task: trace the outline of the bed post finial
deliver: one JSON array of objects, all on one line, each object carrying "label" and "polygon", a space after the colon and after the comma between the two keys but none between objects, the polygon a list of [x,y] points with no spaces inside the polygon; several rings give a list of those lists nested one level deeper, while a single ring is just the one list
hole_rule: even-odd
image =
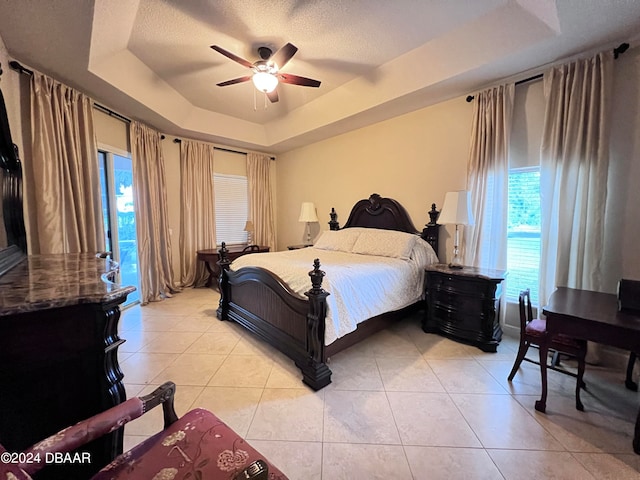
[{"label": "bed post finial", "polygon": [[219,291],[220,293],[219,306],[217,313],[218,318],[222,320],[227,320],[228,316],[229,298],[227,273],[231,262],[228,257],[228,250],[225,242],[223,242],[219,251],[219,260],[217,263],[220,269],[220,274],[218,279]]},{"label": "bed post finial", "polygon": [[428,213],[430,218],[430,221],[428,225],[435,225],[437,224],[437,220],[439,216],[440,212],[436,208],[436,204],[432,202],[431,209]]},{"label": "bed post finial", "polygon": [[308,273],[311,278],[312,286],[311,293],[318,294],[324,292],[322,288],[322,280],[325,275],[324,271],[320,270],[320,264],[319,259],[314,259],[314,269]]},{"label": "bed post finial", "polygon": [[331,383],[331,371],[324,361],[324,349],[325,325],[324,320],[326,317],[326,297],[330,294],[322,288],[322,280],[325,275],[324,271],[320,270],[320,264],[319,259],[314,259],[314,269],[309,274],[312,284],[312,288],[304,294],[309,298],[309,311],[307,314],[307,333],[308,357],[305,365],[299,365],[303,374],[303,382],[315,390],[318,390]]},{"label": "bed post finial", "polygon": [[333,207],[331,208],[330,217],[331,219],[329,223],[330,229],[332,231],[336,231],[340,229],[339,223],[337,220],[337,213],[336,213],[334,208]]}]

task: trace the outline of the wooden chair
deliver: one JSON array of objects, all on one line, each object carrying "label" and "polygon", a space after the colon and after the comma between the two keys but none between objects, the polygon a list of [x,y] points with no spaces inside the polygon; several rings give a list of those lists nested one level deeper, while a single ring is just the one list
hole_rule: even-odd
[{"label": "wooden chair", "polygon": [[178,418],[173,407],[176,384],[167,381],[148,396],[135,397],[53,435],[22,452],[8,455],[0,444],[0,454],[4,453],[0,468],[0,479],[31,480],[31,475],[41,471],[48,478],[88,478],[75,470],[65,470],[63,475],[51,465],[51,459],[86,461],[91,464],[88,452],[82,452],[82,446],[95,439],[119,429],[128,422],[139,417],[162,403],[164,416],[164,429],[116,458],[106,466],[93,466],[91,480],[143,480],[155,478],[186,478],[216,480],[246,479],[259,480],[288,480],[283,474],[211,412],[197,408]]},{"label": "wooden chair", "polygon": [[[584,409],[580,399],[580,388],[586,388],[583,379],[585,368],[585,358],[587,350],[587,341],[579,340],[562,335],[549,336],[546,329],[546,320],[534,318],[530,298],[530,289],[520,291],[519,300],[520,322],[520,341],[519,348],[514,365],[507,379],[512,381],[523,360],[539,365],[543,362],[547,363],[547,368],[553,370],[576,377],[576,407],[579,411]],[[578,374],[574,373],[558,367],[554,362],[548,364],[548,358],[541,358],[537,361],[525,357],[530,346],[540,347],[546,344],[548,350],[576,357],[578,361]]]},{"label": "wooden chair", "polygon": [[[640,314],[640,281],[625,279],[621,279],[618,286],[618,294],[619,310],[625,310]],[[638,391],[638,384],[632,380],[632,376],[637,356],[639,352],[630,352],[627,367],[625,383],[626,388],[633,391]]]}]

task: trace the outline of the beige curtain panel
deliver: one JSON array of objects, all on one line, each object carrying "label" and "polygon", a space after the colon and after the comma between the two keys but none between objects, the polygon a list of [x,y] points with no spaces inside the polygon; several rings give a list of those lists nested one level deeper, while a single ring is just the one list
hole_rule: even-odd
[{"label": "beige curtain panel", "polygon": [[130,134],[133,174],[134,195],[140,278],[140,298],[143,305],[151,301],[160,301],[178,291],[173,280],[173,276],[167,202],[165,172],[160,133],[136,121],[131,121]]},{"label": "beige curtain panel", "polygon": [[472,131],[468,164],[468,188],[471,193],[473,213],[476,225],[463,227],[466,239],[465,264],[487,268],[506,269],[508,186],[508,157],[515,89],[515,85],[511,83],[483,91],[475,96]]},{"label": "beige curtain panel", "polygon": [[249,193],[249,216],[253,223],[254,229],[253,243],[264,246],[269,246],[272,252],[276,250],[276,243],[272,197],[271,166],[271,160],[268,156],[254,153],[247,153],[247,178]]},{"label": "beige curtain panel", "polygon": [[180,254],[181,276],[181,283],[183,287],[192,286],[200,287],[205,285],[208,275],[203,262],[197,262],[197,251],[203,249],[216,249],[214,181],[214,149],[213,145],[187,140],[182,140],[181,145],[181,219]]},{"label": "beige curtain panel", "polygon": [[32,135],[31,186],[34,190],[35,205],[29,205],[29,217],[36,218],[37,232],[31,232],[30,253],[37,254],[96,252],[104,250],[104,234],[96,140],[93,122],[93,101],[82,93],[35,71],[30,83]]},{"label": "beige curtain panel", "polygon": [[613,52],[609,50],[593,57],[552,68],[544,74],[545,114],[541,150],[541,208],[542,214],[540,286],[540,304],[544,305],[557,285],[604,292],[601,264],[605,233],[604,228],[609,160],[610,115],[613,75]]}]

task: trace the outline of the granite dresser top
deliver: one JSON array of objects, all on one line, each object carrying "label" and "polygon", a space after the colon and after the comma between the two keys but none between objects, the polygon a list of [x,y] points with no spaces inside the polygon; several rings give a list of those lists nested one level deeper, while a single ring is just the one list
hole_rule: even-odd
[{"label": "granite dresser top", "polygon": [[448,274],[492,280],[504,280],[507,275],[507,270],[502,270],[488,269],[469,266],[464,266],[463,268],[453,269],[446,264],[431,264],[424,268],[428,271],[433,271]]},{"label": "granite dresser top", "polygon": [[87,303],[103,303],[125,299],[128,294],[134,292],[136,287],[128,286],[124,287],[113,283],[107,279],[107,275],[117,269],[117,264],[108,258],[97,258],[95,254],[76,254],[31,255],[0,277],[0,317],[3,316]]}]

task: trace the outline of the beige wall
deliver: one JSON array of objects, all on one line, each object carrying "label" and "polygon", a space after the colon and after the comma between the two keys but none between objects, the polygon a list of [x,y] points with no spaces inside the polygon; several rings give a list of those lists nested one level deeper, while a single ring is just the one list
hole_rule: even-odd
[{"label": "beige wall", "polygon": [[[407,210],[417,228],[421,229],[429,220],[428,212],[434,202],[440,210],[446,191],[466,188],[466,166],[468,151],[472,105],[461,97],[279,155],[277,160],[278,214],[279,249],[284,249],[287,245],[303,243],[306,226],[298,222],[301,203],[308,200],[315,203],[320,223],[311,226],[314,238],[320,231],[328,229],[329,213],[333,206],[338,213],[338,220],[344,224],[354,203],[375,193],[398,200]],[[451,234],[442,227],[440,256],[452,249]]]}]

